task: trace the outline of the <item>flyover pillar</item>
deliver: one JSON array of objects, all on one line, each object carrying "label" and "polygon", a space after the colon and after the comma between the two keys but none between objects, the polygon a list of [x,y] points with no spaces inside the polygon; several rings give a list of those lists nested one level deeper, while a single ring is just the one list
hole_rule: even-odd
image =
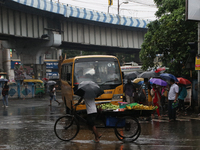
[{"label": "flyover pillar", "polygon": [[15,49],[18,53],[20,55],[21,63],[24,64],[43,64],[44,60],[44,53],[52,47],[57,47],[61,45],[61,34],[54,32],[48,32],[50,33],[43,38],[43,36],[41,36],[41,39],[14,39],[2,42],[3,47],[7,48],[8,49]]}]

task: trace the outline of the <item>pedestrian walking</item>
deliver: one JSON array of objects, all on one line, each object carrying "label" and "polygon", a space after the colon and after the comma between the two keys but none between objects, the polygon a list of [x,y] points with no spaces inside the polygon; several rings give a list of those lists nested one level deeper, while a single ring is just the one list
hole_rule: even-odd
[{"label": "pedestrian walking", "polygon": [[132,104],[134,100],[133,99],[134,94],[136,90],[136,89],[130,79],[129,78],[127,82],[124,86],[124,89],[126,100],[130,105],[131,102]]},{"label": "pedestrian walking", "polygon": [[179,84],[179,94],[178,98],[179,102],[179,111],[183,111],[181,110],[185,111],[184,99],[186,98],[187,94],[187,90],[185,85],[181,84]]},{"label": "pedestrian walking", "polygon": [[6,81],[2,91],[3,101],[3,106],[1,107],[8,107],[8,97],[9,85],[8,87],[7,83]]},{"label": "pedestrian walking", "polygon": [[[95,136],[95,140],[92,141],[95,143],[99,143],[100,137],[101,139],[102,134],[100,134],[97,130],[96,125],[95,127],[95,122],[97,115],[97,110],[95,102],[95,99],[93,98],[84,98],[85,106],[86,104],[87,116],[87,123],[89,127],[93,132]],[[75,106],[79,105],[83,99],[83,98],[82,96],[76,105],[75,103]]]},{"label": "pedestrian walking", "polygon": [[[153,105],[156,106],[157,106],[156,112],[157,112],[159,120],[160,118],[161,120],[161,116],[159,110],[161,96],[160,93],[156,87],[156,84],[153,84],[152,87],[154,88],[151,89],[151,93],[153,101]],[[154,114],[152,114],[152,118],[154,118]]]},{"label": "pedestrian walking", "polygon": [[176,119],[176,108],[173,108],[172,105],[174,103],[176,103],[178,98],[179,88],[177,84],[175,84],[175,80],[173,79],[171,79],[170,82],[171,87],[170,88],[168,95],[168,111],[169,121],[175,121]]},{"label": "pedestrian walking", "polygon": [[60,102],[56,100],[56,87],[57,86],[53,85],[50,91],[50,107],[52,105],[52,101],[54,98],[54,102],[55,100],[58,104],[59,106],[60,104]]}]

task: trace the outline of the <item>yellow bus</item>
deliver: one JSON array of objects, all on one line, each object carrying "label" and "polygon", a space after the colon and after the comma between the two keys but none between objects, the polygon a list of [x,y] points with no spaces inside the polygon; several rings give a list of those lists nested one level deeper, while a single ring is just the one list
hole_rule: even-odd
[{"label": "yellow bus", "polygon": [[[119,62],[117,58],[113,56],[107,55],[88,55],[86,56],[79,56],[72,58],[66,59],[62,62],[61,67],[61,88],[62,98],[65,104],[67,109],[70,110],[72,105],[76,103],[79,99],[80,97],[76,95],[74,95],[74,91],[76,91],[80,82],[84,81],[92,81],[96,83],[104,90],[104,94],[97,98],[95,100],[96,103],[105,103],[107,102],[116,103],[123,100],[123,88],[122,75]],[[86,105],[80,105],[77,107],[77,111],[78,110],[86,109]]]}]

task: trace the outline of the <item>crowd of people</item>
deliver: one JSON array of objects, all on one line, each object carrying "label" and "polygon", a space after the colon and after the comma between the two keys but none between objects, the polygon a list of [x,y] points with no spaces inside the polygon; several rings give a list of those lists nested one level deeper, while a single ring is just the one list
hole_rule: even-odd
[{"label": "crowd of people", "polygon": [[[170,84],[166,86],[161,86],[154,84],[150,83],[148,78],[144,78],[144,82],[139,88],[135,86],[134,85],[129,78],[127,82],[124,86],[124,90],[126,101],[127,103],[131,103],[135,102],[145,104],[151,106],[149,105],[157,106],[156,112],[159,120],[163,117],[162,116],[168,115],[169,119],[169,121],[175,121],[176,119],[176,112],[185,112],[184,98],[185,99],[187,95],[186,85],[175,83],[175,80],[173,79],[170,80]],[[155,114],[152,114],[152,118],[155,118]],[[142,95],[144,96],[142,98],[141,94]]]}]

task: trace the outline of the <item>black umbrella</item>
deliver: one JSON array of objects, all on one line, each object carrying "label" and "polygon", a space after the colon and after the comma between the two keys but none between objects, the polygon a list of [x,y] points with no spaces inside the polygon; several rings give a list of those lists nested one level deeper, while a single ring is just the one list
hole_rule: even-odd
[{"label": "black umbrella", "polygon": [[78,86],[78,88],[75,92],[74,94],[85,98],[94,98],[98,97],[104,93],[104,92],[95,82],[91,81],[82,81]]},{"label": "black umbrella", "polygon": [[136,77],[140,74],[136,71],[132,71],[134,72],[130,72],[124,75],[124,79],[129,79],[134,80],[132,79],[138,78]]},{"label": "black umbrella", "polygon": [[155,73],[154,71],[146,71],[138,75],[138,78],[148,78],[155,77],[159,77],[159,73]]}]

